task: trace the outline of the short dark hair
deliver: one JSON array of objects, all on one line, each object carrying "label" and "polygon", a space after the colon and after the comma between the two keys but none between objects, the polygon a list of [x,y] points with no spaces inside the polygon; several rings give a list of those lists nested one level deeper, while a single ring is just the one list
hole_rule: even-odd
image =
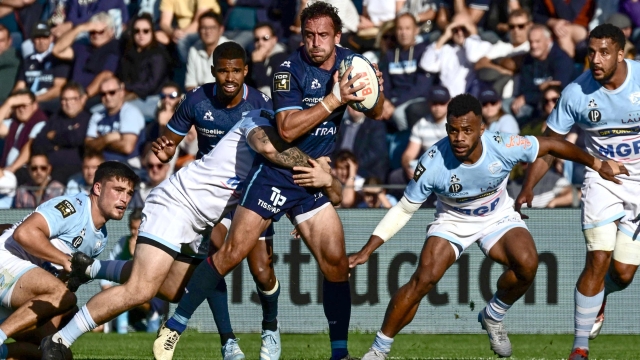
[{"label": "short dark hair", "polygon": [[214,20],[219,26],[223,26],[224,22],[222,16],[212,11],[210,11],[203,13],[198,19],[198,27],[200,27],[200,24],[203,19],[208,18]]},{"label": "short dark hair", "polygon": [[36,151],[38,152],[33,152],[29,157],[29,164],[31,163],[32,159],[38,156],[42,156],[42,157],[46,158],[47,162],[48,163],[50,164],[49,158],[47,154],[47,153],[40,151]]},{"label": "short dark hair", "polygon": [[271,34],[271,36],[276,36],[275,30],[272,24],[268,22],[259,22],[254,26],[253,31],[257,30],[257,29],[265,27],[268,28]]},{"label": "short dark hair", "polygon": [[415,16],[412,14],[408,12],[405,12],[398,14],[394,20],[394,26],[397,26],[399,19],[403,17],[409,17],[412,21],[412,23],[416,26],[418,26],[418,23]]},{"label": "short dark hair", "polygon": [[172,87],[177,89],[179,94],[181,94],[181,90],[180,85],[179,86],[176,82],[170,81],[166,81],[162,86],[162,88]]},{"label": "short dark hair", "polygon": [[479,100],[470,94],[466,93],[455,96],[450,102],[447,107],[447,117],[459,117],[468,113],[471,112],[478,116],[482,114],[482,106]]},{"label": "short dark hair", "polygon": [[329,17],[332,21],[334,30],[336,34],[342,32],[342,27],[343,27],[341,18],[338,16],[338,12],[337,8],[330,4],[322,1],[317,1],[306,8],[302,11],[300,16],[302,29],[303,31],[307,21],[311,19],[314,19],[322,17]]},{"label": "short dark hair", "polygon": [[345,149],[346,150],[341,150],[336,154],[334,164],[345,161],[350,160],[354,162],[356,164],[358,164],[357,158],[355,154],[354,153],[350,151]]},{"label": "short dark hair", "polygon": [[61,94],[65,92],[65,91],[72,90],[77,92],[80,96],[85,96],[86,92],[83,86],[80,84],[74,81],[67,81],[61,90]]},{"label": "short dark hair", "polygon": [[131,224],[131,222],[137,220],[141,220],[142,218],[142,208],[135,208],[130,214],[128,220],[129,224]]},{"label": "short dark hair", "polygon": [[96,151],[92,149],[84,147],[83,161],[85,159],[98,158],[102,161],[100,162],[104,162],[105,159],[103,153],[99,151]]},{"label": "short dark hair", "polygon": [[239,44],[233,41],[229,41],[221,44],[216,47],[212,55],[212,61],[214,68],[219,60],[220,59],[224,59],[231,60],[240,59],[243,61],[243,65],[247,63],[246,58],[246,52],[244,48]]},{"label": "short dark hair", "polygon": [[599,39],[607,38],[612,40],[612,42],[618,45],[618,49],[624,49],[626,43],[626,39],[624,34],[621,29],[611,24],[602,24],[597,26],[589,33],[588,40],[589,42],[592,38]]},{"label": "short dark hair", "polygon": [[140,180],[139,176],[127,165],[123,163],[116,161],[106,161],[101,164],[96,171],[94,177],[94,184],[109,180],[113,178],[120,180],[125,180],[131,182],[134,188],[136,187]]},{"label": "short dark hair", "polygon": [[35,94],[29,89],[27,88],[23,88],[12,92],[11,95],[11,96],[22,95],[28,95],[32,102],[32,103],[36,102],[36,98]]},{"label": "short dark hair", "polygon": [[510,19],[514,17],[526,16],[528,21],[530,22],[532,19],[531,13],[526,9],[522,8],[517,8],[519,9],[515,9],[509,13],[508,18]]}]

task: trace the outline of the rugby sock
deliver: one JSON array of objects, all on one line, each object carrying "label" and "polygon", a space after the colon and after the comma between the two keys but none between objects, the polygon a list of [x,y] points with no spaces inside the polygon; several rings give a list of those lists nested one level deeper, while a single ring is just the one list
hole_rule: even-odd
[{"label": "rugby sock", "polygon": [[0,360],[6,360],[9,354],[8,348],[6,344],[2,344],[0,347]]},{"label": "rugby sock", "polygon": [[8,337],[7,336],[4,332],[5,331],[0,330],[0,344],[2,344],[6,341]]},{"label": "rugby sock", "polygon": [[96,328],[97,325],[90,315],[86,305],[84,305],[67,325],[60,331],[53,335],[52,340],[56,343],[60,338],[65,346],[70,347],[79,336]]},{"label": "rugby sock", "polygon": [[[229,338],[236,339],[232,329],[228,307],[228,298],[226,281],[223,277],[212,293],[211,292],[207,298],[208,304],[214,318],[214,321],[220,335],[221,344],[224,345]],[[188,291],[192,291],[188,288],[187,286]]]},{"label": "rugby sock", "polygon": [[616,292],[621,291],[627,288],[628,284],[626,285],[621,285],[616,282],[611,278],[609,273],[608,272],[605,278],[605,291],[604,295],[605,299],[609,294]]},{"label": "rugby sock", "polygon": [[372,345],[372,349],[373,349],[388,355],[392,346],[394,339],[387,336],[383,334],[381,330],[379,330],[376,335],[376,337],[373,344]]},{"label": "rugby sock", "polygon": [[268,291],[262,291],[258,286],[257,291],[261,303],[263,314],[262,329],[265,330],[276,331],[278,322],[277,323],[278,307],[278,299],[280,292],[279,282],[276,278],[276,283],[273,289]]},{"label": "rugby sock", "polygon": [[[178,306],[172,318],[179,323],[184,323],[185,328],[188,321],[196,310],[208,296],[212,294],[220,281],[224,279],[210,262],[210,257],[206,261],[202,261],[195,269],[187,286],[187,290],[180,301]],[[172,329],[177,330],[171,326],[167,321],[167,326]]]},{"label": "rugby sock", "polygon": [[120,278],[121,273],[123,268],[128,261],[118,260],[95,260],[94,263],[86,270],[89,272],[88,276],[93,279],[100,279],[107,280],[118,283],[121,283]]},{"label": "rugby sock", "polygon": [[604,290],[592,297],[588,297],[580,293],[576,287],[575,292],[575,311],[574,315],[575,333],[573,348],[580,348],[589,349],[589,341],[588,336],[595,322],[596,317],[601,307],[604,297]]},{"label": "rugby sock", "polygon": [[330,282],[325,279],[323,283],[323,306],[325,315],[328,321],[333,360],[341,359],[348,355],[347,345],[348,333],[351,311],[351,299],[349,281],[339,282]]},{"label": "rugby sock", "polygon": [[501,322],[504,318],[504,317],[511,306],[503,302],[497,298],[496,293],[494,295],[485,308],[485,314],[491,319],[497,322]]}]

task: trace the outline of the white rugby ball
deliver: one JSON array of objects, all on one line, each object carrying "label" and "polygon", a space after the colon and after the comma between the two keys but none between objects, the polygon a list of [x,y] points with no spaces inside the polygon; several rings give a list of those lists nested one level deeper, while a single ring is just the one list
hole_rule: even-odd
[{"label": "white rugby ball", "polygon": [[365,112],[373,109],[379,100],[380,88],[375,69],[369,60],[360,54],[352,54],[343,59],[340,65],[339,72],[340,80],[349,67],[352,66],[353,68],[347,78],[350,79],[358,74],[363,74],[352,86],[352,88],[360,85],[361,84],[365,84],[364,88],[352,94],[358,97],[364,97],[365,99],[360,102],[350,102],[349,106],[358,111]]}]

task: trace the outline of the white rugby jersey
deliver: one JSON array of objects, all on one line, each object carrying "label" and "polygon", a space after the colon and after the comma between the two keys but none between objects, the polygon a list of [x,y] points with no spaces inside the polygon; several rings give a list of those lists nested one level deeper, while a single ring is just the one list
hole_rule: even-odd
[{"label": "white rugby jersey", "polygon": [[185,200],[201,218],[211,225],[218,223],[225,213],[237,205],[242,189],[242,185],[253,163],[255,153],[246,142],[246,137],[253,128],[264,126],[272,126],[273,112],[266,110],[257,109],[247,112],[244,116],[219,142],[216,147],[199,159],[190,163],[187,167],[181,169],[160,185],[160,187],[169,182],[184,196]]},{"label": "white rugby jersey", "polygon": [[[608,90],[593,78],[591,71],[585,72],[565,88],[555,108],[550,115],[547,121],[549,128],[559,134],[567,134],[574,123],[581,127],[585,132],[585,145],[590,154],[603,160],[612,159],[625,164],[631,175],[640,175],[640,63],[632,60],[625,60],[628,68],[627,76],[623,84],[615,90]],[[594,177],[595,171],[591,169],[586,169]]]},{"label": "white rugby jersey", "polygon": [[403,195],[412,203],[423,203],[431,193],[435,193],[438,199],[436,213],[437,218],[444,217],[453,220],[459,220],[467,222],[485,222],[487,216],[491,216],[514,205],[506,190],[509,173],[518,162],[533,162],[537,157],[539,145],[536,137],[485,131],[481,138],[483,149],[480,159],[475,164],[464,164],[453,155],[448,137],[440,140],[425,153],[421,157],[414,173],[414,177],[409,183]]}]

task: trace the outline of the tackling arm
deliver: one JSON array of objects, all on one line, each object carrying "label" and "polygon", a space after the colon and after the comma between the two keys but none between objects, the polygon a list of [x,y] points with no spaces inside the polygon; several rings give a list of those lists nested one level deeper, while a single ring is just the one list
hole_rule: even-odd
[{"label": "tackling arm", "polygon": [[256,127],[250,131],[247,137],[247,142],[252,149],[273,163],[286,168],[292,168],[295,166],[309,167],[308,161],[310,157],[299,149],[288,144],[279,137],[276,131],[273,127]]}]

